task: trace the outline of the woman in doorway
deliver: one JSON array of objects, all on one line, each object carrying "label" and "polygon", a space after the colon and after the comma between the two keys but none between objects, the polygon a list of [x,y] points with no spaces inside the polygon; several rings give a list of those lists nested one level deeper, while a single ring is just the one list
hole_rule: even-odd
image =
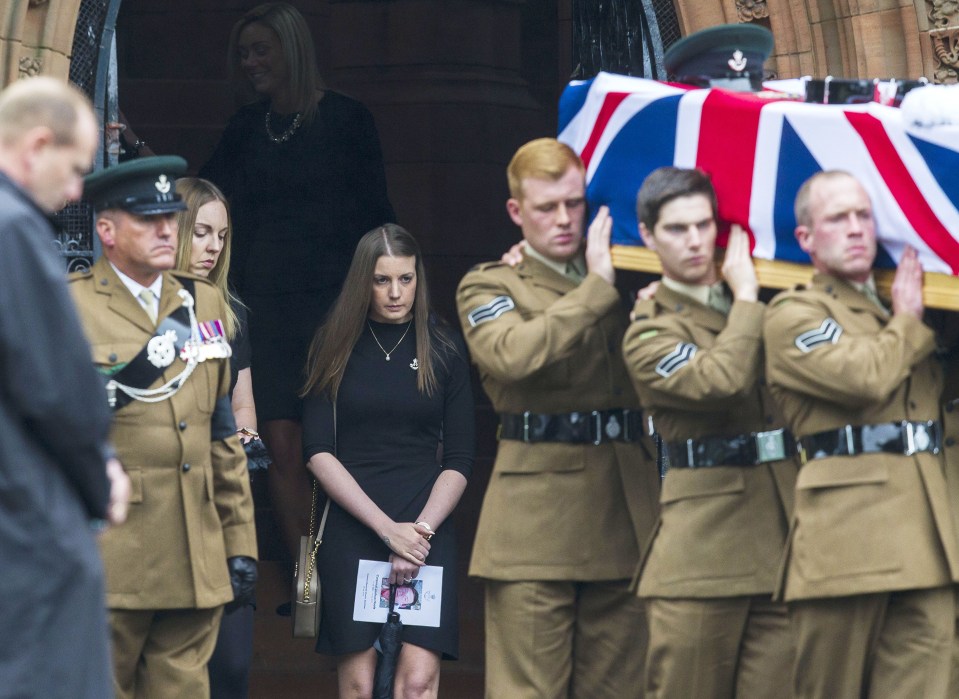
[{"label": "woman in doorway", "polygon": [[[359,560],[389,561],[391,584],[410,584],[425,565],[442,567],[440,627],[405,626],[396,677],[396,696],[437,697],[441,657],[456,657],[458,650],[455,537],[449,516],[463,494],[472,466],[474,447],[474,413],[467,352],[461,338],[431,313],[420,249],[410,233],[391,223],[368,232],[359,243],[343,289],[324,325],[320,328],[310,349],[304,418],[304,453],[309,469],[332,500],[317,565],[322,583],[322,619],[316,651],[337,656],[340,697],[370,696],[377,656],[373,646],[382,624],[352,621]],[[442,441],[442,462],[436,457]]]},{"label": "woman in doorway", "polygon": [[250,10],[232,28],[229,52],[230,69],[249,102],[231,118],[211,158],[199,174],[215,182],[230,199],[234,226],[233,260],[230,271],[231,283],[250,309],[250,336],[253,352],[253,385],[261,433],[274,461],[267,475],[271,501],[288,554],[295,560],[300,536],[307,531],[310,487],[302,461],[300,389],[309,341],[339,291],[358,239],[370,228],[395,219],[388,197],[381,148],[371,113],[360,103],[336,91],[321,88],[311,33],[301,13],[287,3],[270,2]]}]

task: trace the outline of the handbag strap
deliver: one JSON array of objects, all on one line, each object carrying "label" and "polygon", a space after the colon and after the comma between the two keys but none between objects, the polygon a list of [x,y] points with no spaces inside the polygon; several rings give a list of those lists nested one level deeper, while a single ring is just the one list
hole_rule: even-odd
[{"label": "handbag strap", "polygon": [[[316,528],[316,514],[318,482],[314,476],[312,487],[312,497],[309,528],[309,537],[314,538],[314,531],[316,532],[313,553],[314,556],[321,542],[331,502],[331,498],[327,497],[320,523],[318,528]],[[336,456],[337,448],[337,418],[336,403],[334,400],[333,407],[334,435],[334,456]]]}]

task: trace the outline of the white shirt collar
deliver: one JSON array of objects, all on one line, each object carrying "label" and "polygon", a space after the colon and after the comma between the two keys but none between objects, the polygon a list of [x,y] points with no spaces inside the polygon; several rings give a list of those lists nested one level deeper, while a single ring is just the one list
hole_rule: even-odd
[{"label": "white shirt collar", "polygon": [[161,273],[154,282],[147,287],[142,285],[125,274],[121,271],[111,262],[109,263],[127,289],[132,293],[134,297],[140,300],[139,296],[143,289],[148,288],[152,291],[156,299],[160,299],[162,288],[163,275]]}]

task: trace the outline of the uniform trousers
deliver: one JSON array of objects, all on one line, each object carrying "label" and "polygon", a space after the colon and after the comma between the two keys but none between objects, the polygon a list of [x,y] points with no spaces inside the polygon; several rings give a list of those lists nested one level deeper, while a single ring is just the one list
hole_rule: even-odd
[{"label": "uniform trousers", "polygon": [[785,604],[773,602],[769,594],[723,598],[647,598],[646,607],[650,636],[646,667],[646,696],[673,699],[777,698],[791,696],[790,677],[795,656],[795,642]]},{"label": "uniform trousers", "polygon": [[796,601],[789,602],[790,618],[797,635],[797,657],[793,675],[794,692],[797,698],[857,699],[867,697],[887,699],[906,698],[947,698],[956,620],[953,587],[947,587]]},{"label": "uniform trousers", "polygon": [[205,699],[209,697],[209,686],[207,665],[215,647],[223,606],[206,609],[133,610],[110,609],[110,621],[114,660],[114,688],[117,699]]},{"label": "uniform trousers", "polygon": [[628,591],[628,581],[567,582],[563,581],[529,581],[511,582],[486,580],[486,699],[570,699],[641,698],[643,669],[647,635],[645,616],[641,602]]},{"label": "uniform trousers", "polygon": [[950,684],[948,695],[950,697],[959,697],[959,587],[955,587],[956,599],[955,597],[957,615],[956,619],[955,634],[953,639]]}]

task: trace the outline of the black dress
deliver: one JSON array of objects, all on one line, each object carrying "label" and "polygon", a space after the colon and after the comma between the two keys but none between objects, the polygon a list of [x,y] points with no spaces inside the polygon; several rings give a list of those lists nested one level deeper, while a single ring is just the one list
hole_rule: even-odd
[{"label": "black dress", "polygon": [[[311,124],[301,126],[288,141],[277,144],[268,139],[265,124],[267,105],[262,102],[243,107],[231,119],[211,159],[199,174],[217,184],[229,199],[233,231],[230,282],[250,309],[250,338],[253,354],[252,377],[259,421],[300,418],[300,402],[297,396],[304,378],[302,373],[310,340],[339,291],[360,236],[379,225],[394,221],[394,213],[387,196],[385,174],[379,140],[371,113],[360,103],[335,91],[326,91]],[[271,115],[271,127],[277,135],[292,123],[293,115]]]},{"label": "black dress", "polygon": [[[444,352],[446,367],[437,366],[439,385],[431,398],[420,394],[416,386],[417,371],[411,367],[416,355],[415,330],[406,335],[387,362],[368,327],[359,339],[349,359],[339,391],[336,409],[336,449],[338,458],[368,496],[394,521],[413,522],[422,510],[442,469],[452,469],[469,478],[474,452],[474,414],[467,355],[461,339],[457,338],[457,352]],[[352,616],[359,559],[387,561],[391,552],[375,533],[332,502],[317,560],[322,586],[322,619],[317,644],[317,652],[338,655],[366,650],[372,646],[383,624],[353,621]],[[456,548],[452,517],[437,528],[426,564],[444,567],[440,627],[405,626],[403,640],[453,658],[458,656],[458,632],[456,594]],[[304,457],[308,459],[319,452],[334,452],[334,421],[332,403],[324,397],[310,397],[304,402]],[[399,341],[408,324],[385,324],[370,322],[381,344],[388,349]],[[443,441],[443,465],[437,463],[437,446]],[[325,504],[321,496],[317,506],[319,511]]]}]

